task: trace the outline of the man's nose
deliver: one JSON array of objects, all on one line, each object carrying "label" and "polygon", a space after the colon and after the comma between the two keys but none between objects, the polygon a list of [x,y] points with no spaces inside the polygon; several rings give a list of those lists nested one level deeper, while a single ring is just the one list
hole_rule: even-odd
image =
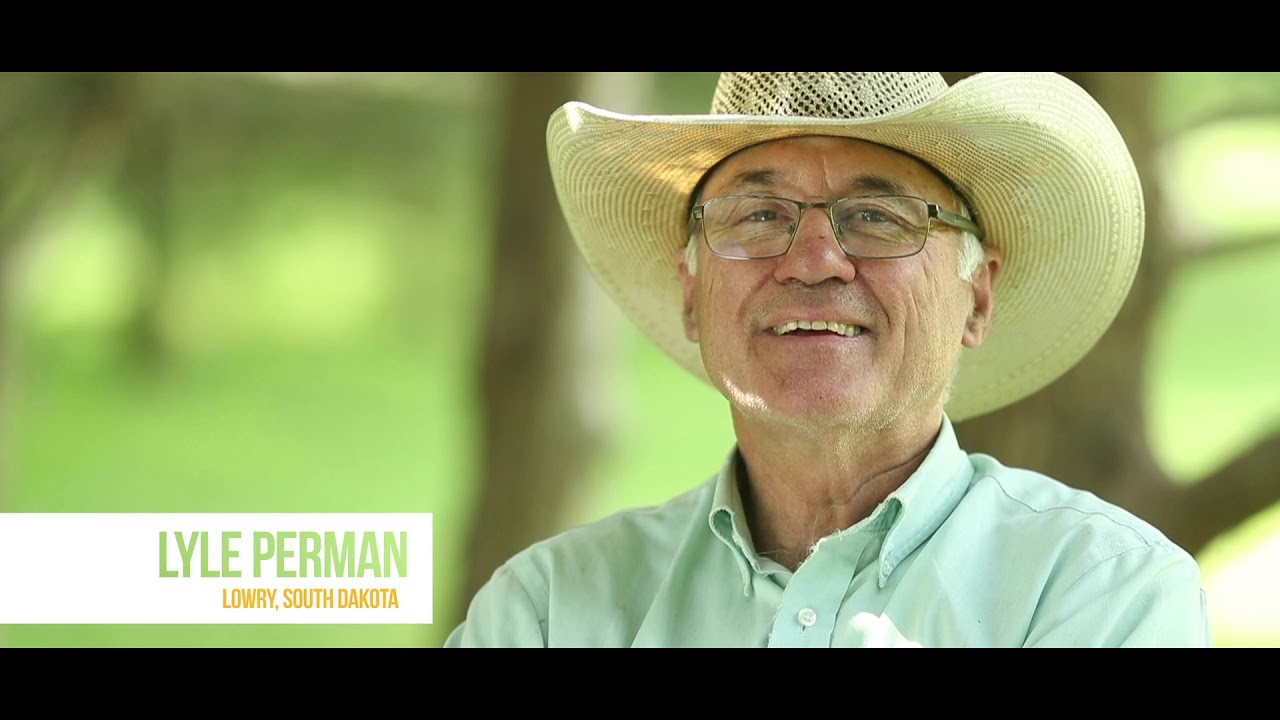
[{"label": "man's nose", "polygon": [[828,212],[821,208],[808,208],[801,213],[793,241],[788,251],[780,260],[775,270],[775,279],[779,282],[799,281],[811,286],[832,278],[851,283],[856,273],[854,263],[839,244]]}]

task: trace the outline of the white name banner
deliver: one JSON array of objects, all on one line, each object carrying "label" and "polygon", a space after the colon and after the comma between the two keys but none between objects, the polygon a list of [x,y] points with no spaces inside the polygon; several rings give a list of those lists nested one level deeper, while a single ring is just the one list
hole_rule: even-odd
[{"label": "white name banner", "polygon": [[203,514],[0,513],[0,624],[431,624],[433,563],[432,514],[426,513],[291,514],[287,513]]}]

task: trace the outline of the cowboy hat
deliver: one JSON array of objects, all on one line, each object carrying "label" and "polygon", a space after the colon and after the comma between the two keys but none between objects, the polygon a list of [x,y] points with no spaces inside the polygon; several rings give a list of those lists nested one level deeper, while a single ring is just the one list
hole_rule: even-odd
[{"label": "cowboy hat", "polygon": [[547,127],[548,160],[565,220],[585,260],[603,288],[650,339],[687,370],[707,381],[697,345],[686,338],[682,321],[682,293],[673,258],[687,241],[691,194],[705,174],[728,155],[762,142],[803,135],[841,136],[874,142],[916,156],[944,175],[967,199],[988,244],[1002,251],[1002,268],[996,284],[997,307],[993,326],[983,345],[963,352],[946,411],[954,422],[996,410],[1040,390],[1078,363],[1113,322],[1133,282],[1141,252],[1144,223],[1143,197],[1137,171],[1122,137],[1104,110],[1080,87],[1053,73],[982,73],[948,86],[939,73],[722,73],[708,115],[623,115],[573,101],[554,111]]}]

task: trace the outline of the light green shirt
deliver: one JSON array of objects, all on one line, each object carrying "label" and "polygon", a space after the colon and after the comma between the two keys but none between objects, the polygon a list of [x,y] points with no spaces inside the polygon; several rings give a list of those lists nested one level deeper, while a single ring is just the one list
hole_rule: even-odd
[{"label": "light green shirt", "polygon": [[533,545],[504,564],[474,598],[465,621],[450,635],[445,646],[750,646],[754,647],[1013,646],[1209,646],[1210,639],[1199,569],[1193,558],[1144,521],[1117,507],[1037,473],[1005,467],[989,456],[961,451],[949,420],[945,420],[938,439],[919,469],[860,523],[823,539],[795,573],[754,551],[736,481],[736,450],[718,474],[699,487],[659,507],[624,512]]}]

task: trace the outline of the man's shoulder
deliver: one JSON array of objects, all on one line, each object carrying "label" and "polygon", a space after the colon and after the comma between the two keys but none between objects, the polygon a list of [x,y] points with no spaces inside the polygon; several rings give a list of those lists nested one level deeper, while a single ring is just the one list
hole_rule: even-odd
[{"label": "man's shoulder", "polygon": [[642,557],[673,552],[695,522],[707,524],[714,484],[713,479],[659,505],[626,509],[589,523],[574,527],[531,545],[510,559],[506,564],[522,576],[531,570],[545,577],[550,576],[555,570],[600,563],[594,567],[626,567],[631,564],[642,562]]},{"label": "man's shoulder", "polygon": [[[999,588],[994,600],[1025,637],[1026,646],[1133,646],[1209,645],[1205,597],[1196,559],[1153,525],[1114,503],[1036,471],[1004,465],[988,455],[970,454],[974,474],[966,497],[950,518],[952,544],[963,541],[968,577],[978,577],[977,592],[983,587]],[[1009,614],[1012,598],[1023,598],[1025,615]]]},{"label": "man's shoulder", "polygon": [[1036,470],[1005,465],[991,455],[969,454],[974,470],[969,497],[992,507],[1012,529],[1046,530],[1049,537],[1080,540],[1082,545],[1103,556],[1113,555],[1140,548],[1186,555],[1184,551],[1153,525],[1122,507]]},{"label": "man's shoulder", "polygon": [[619,646],[628,644],[674,558],[698,522],[707,523],[713,484],[706,483],[660,505],[626,510],[562,532],[525,548],[499,567],[471,603],[466,621],[450,636],[447,646]]}]

